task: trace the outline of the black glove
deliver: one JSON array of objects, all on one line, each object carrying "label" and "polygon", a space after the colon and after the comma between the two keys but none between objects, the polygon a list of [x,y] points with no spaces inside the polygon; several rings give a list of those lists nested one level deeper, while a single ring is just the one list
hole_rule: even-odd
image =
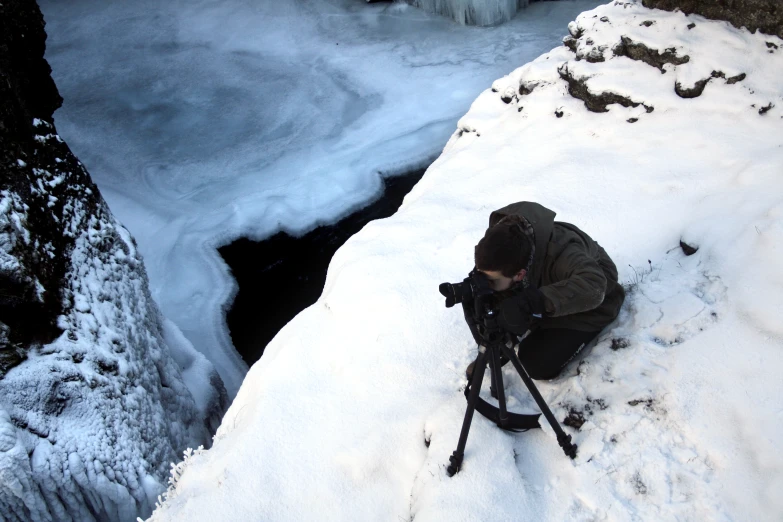
[{"label": "black glove", "polygon": [[510,296],[500,300],[498,307],[500,313],[498,321],[501,327],[517,335],[522,335],[528,330],[533,319],[542,317],[545,312],[545,303],[543,294],[536,288],[530,286],[526,288],[514,289]]}]

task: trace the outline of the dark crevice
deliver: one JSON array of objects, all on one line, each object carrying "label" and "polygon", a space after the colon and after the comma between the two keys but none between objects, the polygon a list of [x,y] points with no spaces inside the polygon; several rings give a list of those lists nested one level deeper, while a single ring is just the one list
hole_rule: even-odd
[{"label": "dark crevice", "polygon": [[637,107],[642,104],[648,113],[652,112],[654,108],[639,102],[635,102],[629,98],[612,92],[605,92],[598,94],[591,93],[586,84],[587,78],[577,78],[573,76],[566,63],[558,69],[559,76],[568,83],[568,90],[570,95],[575,98],[582,100],[589,111],[594,112],[608,112],[607,106],[611,104],[618,104],[624,107]]},{"label": "dark crevice", "polygon": [[258,242],[241,238],[219,249],[220,254],[230,267],[239,287],[238,292],[227,316],[227,320],[234,346],[249,366],[261,357],[266,346],[283,326],[301,311],[316,302],[324,287],[328,265],[335,251],[370,221],[391,216],[400,206],[404,197],[422,177],[424,170],[419,170],[405,175],[384,179],[385,189],[382,196],[368,206],[352,214],[333,225],[319,227],[301,237],[296,238],[284,233],[279,233],[266,240]]}]

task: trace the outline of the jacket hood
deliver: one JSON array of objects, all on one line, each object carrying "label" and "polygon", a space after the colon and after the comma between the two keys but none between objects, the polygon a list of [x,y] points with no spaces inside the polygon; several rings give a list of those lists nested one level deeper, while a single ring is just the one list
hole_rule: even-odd
[{"label": "jacket hood", "polygon": [[493,226],[504,217],[510,215],[518,215],[524,217],[533,227],[535,239],[535,253],[532,267],[528,278],[531,283],[539,287],[544,258],[546,257],[547,247],[553,231],[554,225],[555,212],[535,202],[517,202],[492,212],[489,219],[489,227]]}]

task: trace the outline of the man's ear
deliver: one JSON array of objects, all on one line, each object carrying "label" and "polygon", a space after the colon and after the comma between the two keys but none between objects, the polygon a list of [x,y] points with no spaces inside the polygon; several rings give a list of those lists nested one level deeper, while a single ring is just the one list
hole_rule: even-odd
[{"label": "man's ear", "polygon": [[519,271],[513,278],[514,281],[517,282],[521,281],[525,276],[527,272],[525,271],[527,270],[523,269]]}]

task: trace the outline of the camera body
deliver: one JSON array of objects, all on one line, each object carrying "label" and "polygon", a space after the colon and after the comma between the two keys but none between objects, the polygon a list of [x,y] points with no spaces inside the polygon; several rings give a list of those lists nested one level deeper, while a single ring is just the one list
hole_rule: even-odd
[{"label": "camera body", "polygon": [[[492,290],[489,279],[485,274],[474,267],[467,277],[460,283],[442,283],[439,287],[439,291],[446,298],[445,307],[450,308],[459,303],[463,306],[464,316],[474,338],[479,345],[495,341],[501,338],[510,338],[512,332],[522,334],[530,325],[532,318],[523,313],[511,303],[502,304],[497,294]],[[506,322],[506,313],[510,314],[512,327]]]},{"label": "camera body", "polygon": [[450,283],[446,282],[439,285],[439,292],[446,298],[445,307],[450,308],[457,304],[467,301],[471,301],[477,298],[486,298],[493,295],[489,280],[485,274],[474,268],[464,280],[462,283]]}]

